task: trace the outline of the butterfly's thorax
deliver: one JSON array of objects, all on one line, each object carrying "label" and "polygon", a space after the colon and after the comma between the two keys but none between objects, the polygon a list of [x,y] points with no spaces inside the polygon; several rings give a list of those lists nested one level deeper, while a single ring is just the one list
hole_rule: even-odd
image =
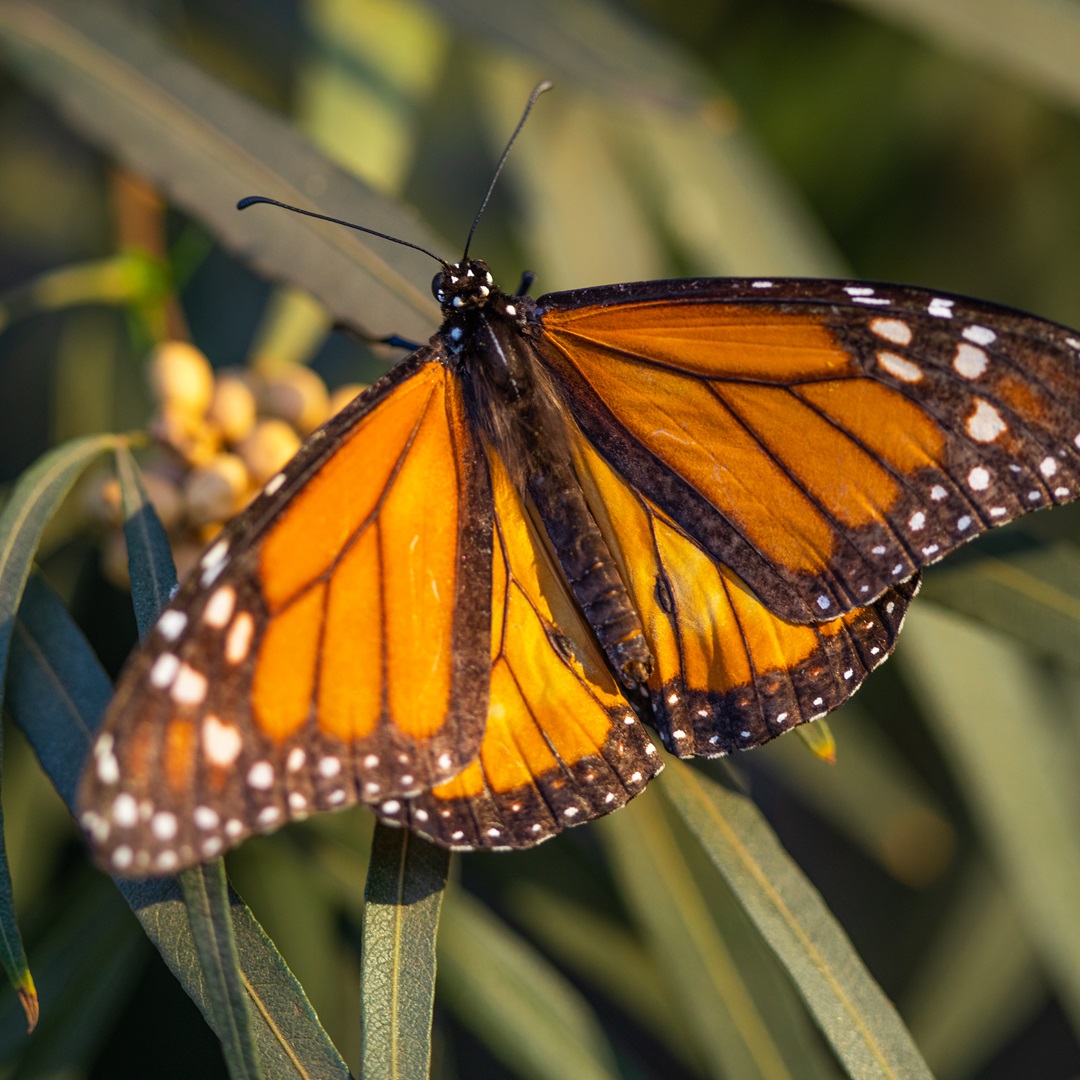
[{"label": "butterfly's thorax", "polygon": [[510,296],[496,287],[486,266],[475,259],[437,275],[432,288],[447,317],[439,336],[462,380],[467,410],[507,469],[516,489],[534,506],[576,597],[620,679],[629,687],[644,685],[653,664],[638,617],[611,554],[589,508],[574,470],[567,431],[572,419],[560,408],[544,365],[539,360],[534,330],[535,302],[528,296]]}]

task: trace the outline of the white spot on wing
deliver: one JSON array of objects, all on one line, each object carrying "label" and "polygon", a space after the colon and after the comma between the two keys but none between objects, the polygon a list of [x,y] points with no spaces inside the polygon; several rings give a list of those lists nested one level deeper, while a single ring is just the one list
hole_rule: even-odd
[{"label": "white spot on wing", "polygon": [[989,486],[991,478],[990,472],[985,467],[977,466],[971,469],[967,477],[967,481],[972,490],[979,491],[986,490]]},{"label": "white spot on wing", "polygon": [[232,616],[236,599],[236,593],[234,587],[226,585],[219,588],[213,593],[203,612],[203,620],[206,625],[215,629],[222,629],[227,625]]},{"label": "white spot on wing", "polygon": [[870,328],[873,333],[897,345],[905,346],[909,344],[912,339],[912,330],[907,323],[899,319],[878,318],[871,321]]},{"label": "white spot on wing", "polygon": [[254,619],[249,612],[244,611],[237,615],[226,637],[225,646],[225,658],[231,664],[235,665],[244,661],[248,655],[255,628]]},{"label": "white spot on wing", "polygon": [[149,680],[152,686],[159,689],[164,689],[170,686],[180,668],[179,658],[173,653],[162,653],[154,662],[149,673]]},{"label": "white spot on wing", "polygon": [[187,615],[180,611],[171,609],[164,612],[158,621],[156,628],[165,639],[171,642],[176,640],[187,626]]},{"label": "white spot on wing", "polygon": [[257,762],[252,765],[247,775],[247,783],[256,790],[268,790],[274,785],[274,769],[270,762],[265,760]]},{"label": "white spot on wing", "polygon": [[966,426],[969,436],[976,441],[986,443],[992,442],[1007,429],[1007,425],[996,408],[985,400],[977,399],[973,413],[969,416],[966,422]]},{"label": "white spot on wing", "polygon": [[210,714],[205,719],[202,729],[202,742],[204,754],[211,765],[226,769],[235,762],[242,749],[242,738],[238,729],[232,724],[223,723],[217,716]]},{"label": "white spot on wing", "polygon": [[208,688],[208,680],[203,674],[197,671],[185,662],[180,667],[171,688],[171,695],[176,704],[187,705],[199,705],[205,700]]},{"label": "white spot on wing", "polygon": [[996,340],[997,336],[995,332],[989,328],[978,325],[972,325],[965,328],[962,332],[962,336],[969,341],[973,342],[978,345],[987,346],[991,344]]},{"label": "white spot on wing", "polygon": [[897,354],[885,350],[878,352],[877,357],[879,364],[890,374],[904,382],[915,383],[922,379],[923,373],[918,365]]},{"label": "white spot on wing", "polygon": [[972,380],[979,378],[985,371],[988,365],[988,359],[985,352],[981,348],[962,342],[958,347],[953,360],[953,366],[957,373],[963,377]]},{"label": "white spot on wing", "polygon": [[953,314],[952,308],[954,303],[952,299],[938,298],[932,298],[928,306],[927,311],[929,315],[942,318],[951,318]]}]

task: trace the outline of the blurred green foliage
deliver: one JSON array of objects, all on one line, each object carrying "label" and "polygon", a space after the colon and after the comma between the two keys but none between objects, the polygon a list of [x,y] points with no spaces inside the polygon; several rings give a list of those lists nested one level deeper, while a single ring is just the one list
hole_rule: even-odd
[{"label": "blurred green foliage", "polygon": [[[1042,0],[848,0],[705,0],[701,3],[437,0],[178,0],[121,5],[123,16],[215,80],[293,123],[319,151],[285,143],[247,111],[209,116],[181,109],[182,78],[130,54],[112,75],[107,53],[71,45],[59,4],[0,2],[0,484],[9,484],[49,447],[81,435],[143,428],[150,410],[142,369],[147,348],[181,321],[216,366],[308,360],[331,384],[375,378],[390,355],[326,330],[334,317],[376,332],[422,336],[437,324],[424,257],[332,237],[320,257],[296,266],[293,222],[233,213],[235,198],[287,180],[332,212],[456,253],[527,89],[544,76],[558,85],[536,111],[481,224],[474,247],[507,287],[529,266],[541,291],[671,274],[852,274],[973,294],[1080,326],[1080,5]],[[892,661],[833,719],[839,763],[830,770],[791,738],[703,773],[744,785],[900,1012],[935,1075],[949,1079],[1080,1073],[1080,809],[1074,777],[1080,756],[1080,636],[1075,507],[1023,522],[930,573]],[[800,996],[799,965],[731,874],[745,864],[711,862],[682,788],[664,783],[609,821],[576,830],[531,853],[457,858],[443,916],[435,1010],[435,1077],[637,1077],[886,1075],[828,1048]],[[88,864],[75,828],[18,731],[5,731],[4,822],[17,911],[42,1001],[42,1027],[30,1038],[14,992],[0,997],[0,1076],[225,1076],[219,1045],[108,884]],[[360,1066],[360,941],[371,818],[359,809],[253,840],[229,858],[229,876],[284,956],[354,1075]],[[38,561],[111,673],[137,637],[129,598],[102,578],[95,538],[76,495],[49,525]],[[148,257],[121,230],[116,162],[149,176],[171,202],[164,251]],[[767,883],[802,888],[762,820],[746,818]],[[72,95],[74,69],[109,83],[115,98]],[[320,164],[320,154],[373,187],[370,200]],[[136,108],[161,108],[174,122],[140,129]]]}]

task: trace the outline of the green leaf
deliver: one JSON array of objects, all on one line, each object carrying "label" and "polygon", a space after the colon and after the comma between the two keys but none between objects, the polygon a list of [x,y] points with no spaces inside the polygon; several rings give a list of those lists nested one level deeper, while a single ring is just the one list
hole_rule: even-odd
[{"label": "green leaf", "polygon": [[954,895],[936,920],[933,941],[906,987],[903,1000],[911,1031],[938,1079],[976,1076],[1003,1047],[1023,1032],[1045,1006],[1048,992],[1036,952],[1014,905],[986,865],[973,857]]},{"label": "green leaf", "polygon": [[[107,675],[61,602],[38,576],[29,579],[13,637],[8,703],[11,716],[26,735],[44,769],[72,811],[79,776],[112,690]],[[350,1074],[326,1035],[298,983],[245,905],[230,893],[233,926],[244,984],[254,1006],[251,1012],[258,1055],[269,1077],[299,1077],[305,1080],[343,1080]],[[117,881],[117,886],[135,912],[149,937],[216,1033],[221,1036],[206,990],[187,914],[174,878],[142,881]]]},{"label": "green leaf", "polygon": [[361,1001],[363,1039],[362,1074],[365,1078],[400,1077],[425,1077],[430,1073],[432,1013],[435,989],[436,943],[442,902],[451,854],[405,830],[376,825],[365,896],[362,962]]},{"label": "green leaf", "polygon": [[546,960],[475,899],[459,890],[452,892],[445,906],[439,943],[440,998],[494,1055],[527,1080],[612,1080],[617,1071],[602,1031],[586,1001]]},{"label": "green leaf", "polygon": [[514,922],[521,925],[565,968],[582,982],[592,985],[618,1006],[640,1028],[651,1033],[674,1057],[693,1069],[696,1065],[693,1049],[682,1036],[678,1007],[665,989],[655,960],[631,929],[591,907],[568,898],[554,888],[515,881],[508,890],[507,905]]},{"label": "green leaf", "polygon": [[1074,544],[1062,541],[1051,543],[1037,540],[1014,528],[1005,533],[996,533],[981,540],[977,551],[959,553],[925,576],[923,596],[971,617],[1076,668],[1080,668],[1080,553]]},{"label": "green leaf", "polygon": [[2,690],[7,654],[22,593],[45,526],[80,475],[98,455],[121,444],[123,438],[113,435],[93,435],[71,441],[46,453],[20,477],[0,516],[0,690]]},{"label": "green leaf", "polygon": [[43,936],[36,941],[34,950],[43,1007],[42,1023],[34,1039],[26,1041],[20,1031],[26,1025],[18,1005],[8,997],[0,1008],[0,1043],[6,1059],[16,1048],[20,1054],[16,1070],[5,1070],[5,1077],[72,1077],[89,1075],[96,1058],[126,1004],[151,952],[124,904],[108,880],[84,867],[57,895]]},{"label": "green leaf", "polygon": [[[650,218],[662,220],[695,273],[844,274],[844,262],[795,190],[770,163],[738,122],[738,108],[711,77],[657,34],[646,32],[609,5],[589,0],[553,0],[541,6],[526,0],[429,0],[470,42],[483,41],[511,52],[521,64],[513,91],[506,77],[485,85],[481,103],[495,119],[491,141],[500,149],[524,97],[524,87],[540,73],[556,82],[556,88],[530,121],[529,135],[515,148],[515,159],[527,162],[511,169],[510,181],[526,187],[530,238],[549,231],[553,210],[560,230],[573,237],[559,257],[552,256],[555,271],[560,273],[568,258],[604,258],[603,251],[620,252],[627,241],[614,227],[621,216],[632,223],[637,259],[660,244],[654,224],[651,236],[641,234],[640,205],[629,215],[621,206],[630,187],[645,188],[651,198]],[[613,253],[608,270],[591,277],[577,264],[551,287],[575,287],[590,281],[633,279]],[[563,220],[566,198],[576,193],[578,200],[598,200],[577,221]],[[569,104],[560,107],[558,87],[565,82],[593,92],[588,96],[571,92]],[[546,126],[545,116],[559,117],[553,138],[536,137],[535,128]],[[608,208],[596,191],[605,192],[613,182],[615,205]],[[540,158],[538,147],[552,141],[558,153]],[[545,241],[543,255],[556,251],[557,237]]]},{"label": "green leaf", "polygon": [[1080,69],[1075,61],[1080,52],[1080,11],[1075,4],[1051,0],[846,0],[850,5],[922,33],[936,44],[947,46],[961,55],[980,61],[995,73],[1008,72],[1064,104],[1080,109]]},{"label": "green leaf", "polygon": [[851,1077],[908,1079],[931,1074],[891,1003],[867,971],[843,931],[818,894],[783,848],[755,806],[747,797],[723,787],[694,768],[671,761],[658,784],[714,863],[750,918],[788,972],[826,1038]]},{"label": "green leaf", "polygon": [[784,1078],[811,1075],[800,1056],[790,1055],[781,1044],[779,1027],[770,1022],[764,999],[749,982],[758,974],[741,964],[715,920],[716,909],[700,888],[666,820],[660,799],[635,800],[633,804],[599,823],[617,878],[648,943],[677,1009],[679,1038],[695,1047],[709,1075],[730,1076],[746,1080],[757,1078]]},{"label": "green leaf", "polygon": [[434,327],[437,311],[426,285],[431,270],[417,253],[357,232],[262,206],[237,213],[236,202],[245,195],[260,194],[344,218],[437,250],[445,246],[395,203],[375,193],[313,148],[292,127],[193,66],[115,8],[61,0],[8,0],[0,6],[0,44],[16,72],[55,103],[75,129],[160,186],[176,204],[211,228],[220,239],[263,274],[301,286],[317,296],[339,320],[365,327],[376,337],[392,332],[424,340]]},{"label": "green leaf", "polygon": [[116,449],[117,472],[120,486],[126,543],[133,601],[140,638],[145,639],[161,611],[165,607],[176,584],[176,570],[166,532],[147,495],[136,463],[126,446]]},{"label": "green leaf", "polygon": [[188,915],[192,935],[203,971],[207,997],[215,1017],[230,1075],[237,1080],[257,1080],[262,1074],[253,1040],[247,995],[240,970],[232,926],[228,890],[223,859],[218,858],[183,872],[178,877]]},{"label": "green leaf", "polygon": [[[72,441],[49,452],[22,475],[0,515],[0,698],[2,702],[9,649],[20,601],[44,528],[79,476],[96,456],[120,442],[116,436],[98,435]],[[37,1024],[39,1006],[15,913],[9,867],[3,837],[3,819],[0,811],[0,963],[24,1006],[30,1031]]]},{"label": "green leaf", "polygon": [[1080,1023],[1080,867],[1080,811],[1073,755],[1061,751],[1071,737],[1069,718],[1060,707],[1045,672],[1009,640],[929,604],[917,605],[905,630],[901,661],[965,794],[992,856],[1003,872],[1003,880],[1048,971],[1059,989],[1062,1004],[1076,1023]]}]

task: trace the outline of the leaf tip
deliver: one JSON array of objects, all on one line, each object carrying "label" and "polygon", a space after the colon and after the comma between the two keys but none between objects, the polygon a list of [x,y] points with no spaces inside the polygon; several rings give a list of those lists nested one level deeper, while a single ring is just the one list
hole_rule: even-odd
[{"label": "leaf tip", "polygon": [[837,750],[835,738],[829,726],[822,718],[810,724],[804,724],[796,729],[805,744],[815,756],[827,764],[835,766],[837,758]]},{"label": "leaf tip", "polygon": [[28,1034],[33,1032],[37,1025],[40,1014],[40,1003],[31,973],[27,969],[20,979],[15,988],[25,1013],[28,1024]]}]

